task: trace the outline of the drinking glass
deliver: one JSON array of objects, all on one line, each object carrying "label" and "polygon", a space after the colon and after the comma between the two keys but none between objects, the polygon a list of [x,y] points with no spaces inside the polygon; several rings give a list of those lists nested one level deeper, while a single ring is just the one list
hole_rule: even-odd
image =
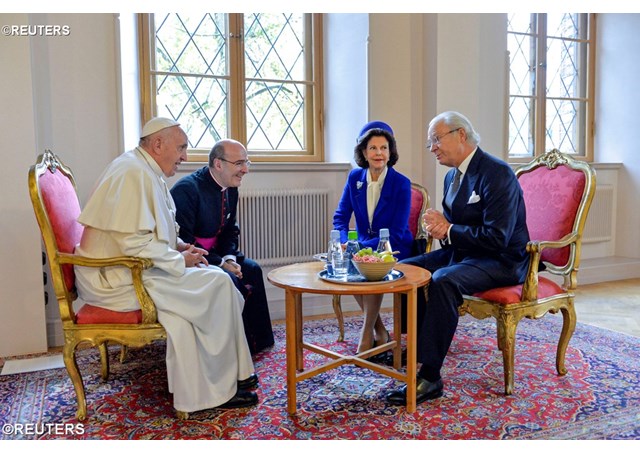
[{"label": "drinking glass", "polygon": [[349,260],[343,255],[332,256],[333,271],[336,278],[341,278],[346,277],[348,269]]}]

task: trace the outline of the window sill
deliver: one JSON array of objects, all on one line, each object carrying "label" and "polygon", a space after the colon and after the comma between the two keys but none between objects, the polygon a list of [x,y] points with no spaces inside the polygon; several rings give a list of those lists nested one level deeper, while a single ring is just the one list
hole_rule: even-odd
[{"label": "window sill", "polygon": [[[351,163],[347,162],[333,163],[335,162],[302,162],[298,163],[288,162],[252,162],[250,169],[250,173],[255,173],[270,172],[268,173],[279,172],[289,173],[298,172],[333,172],[348,171],[352,169]],[[185,162],[180,165],[177,173],[184,174],[189,174],[207,164],[204,162]]]}]

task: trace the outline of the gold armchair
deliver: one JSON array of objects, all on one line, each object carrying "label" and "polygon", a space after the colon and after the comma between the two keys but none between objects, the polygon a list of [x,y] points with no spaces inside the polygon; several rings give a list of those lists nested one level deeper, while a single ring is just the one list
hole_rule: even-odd
[{"label": "gold armchair", "polygon": [[[427,189],[416,183],[411,183],[411,204],[408,222],[410,230],[414,238],[414,242],[420,246],[419,253],[430,252],[432,245],[432,237],[428,235],[422,222],[422,217],[425,212],[430,207],[430,199]],[[338,342],[344,341],[344,321],[341,303],[341,295],[334,295],[332,300],[334,312],[338,321],[339,329]],[[421,250],[423,246],[424,243],[425,251]]]},{"label": "gold armchair", "polygon": [[[574,291],[577,286],[577,273],[579,269],[582,236],[589,209],[595,192],[596,180],[595,172],[592,167],[554,149],[516,170],[516,174],[523,190],[530,240],[526,248],[530,260],[526,279],[523,284],[493,289],[471,295],[465,295],[463,303],[459,308],[460,315],[470,314],[479,320],[490,316],[497,320],[497,344],[503,355],[505,394],[512,395],[514,384],[515,335],[518,322],[523,318],[538,319],[550,312],[554,314],[561,310],[563,317],[563,324],[556,354],[556,368],[559,375],[566,375],[565,356],[567,347],[576,325],[576,315],[574,307]],[[542,261],[548,273],[563,277],[563,286],[539,274],[539,265]]]},{"label": "gold armchair", "polygon": [[[55,154],[47,149],[29,169],[28,180],[30,195],[34,210],[41,232],[51,271],[52,284],[58,301],[64,335],[63,360],[76,392],[78,408],[76,416],[80,420],[86,419],[87,413],[84,385],[76,361],[75,352],[79,343],[86,342],[99,348],[101,360],[101,377],[106,380],[109,374],[107,343],[111,341],[122,345],[122,361],[127,347],[140,347],[159,339],[166,339],[165,329],[158,323],[155,305],[143,285],[142,271],[152,266],[152,260],[125,256],[106,259],[91,259],[78,256],[73,253],[82,236],[83,226],[77,222],[80,208],[72,173]],[[77,298],[73,266],[105,267],[110,266],[124,266],[131,270],[135,290],[141,309],[134,312],[117,312],[84,304],[76,313],[72,302]],[[178,413],[179,418],[185,418],[186,414]]]}]

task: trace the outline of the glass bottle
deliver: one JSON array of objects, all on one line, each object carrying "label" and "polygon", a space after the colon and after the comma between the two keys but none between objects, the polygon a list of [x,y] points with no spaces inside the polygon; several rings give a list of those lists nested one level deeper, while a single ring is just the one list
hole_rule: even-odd
[{"label": "glass bottle", "polygon": [[385,228],[381,228],[379,232],[379,241],[377,249],[379,253],[386,251],[391,252],[393,251],[390,242],[390,234],[389,229]]},{"label": "glass bottle", "polygon": [[351,229],[348,233],[348,240],[346,244],[345,253],[345,259],[348,264],[348,268],[347,275],[360,275],[357,269],[351,261],[352,257],[360,250],[360,247],[357,238],[357,231]]},{"label": "glass bottle", "polygon": [[[332,230],[330,234],[330,238],[328,246],[326,261],[327,276],[331,277],[335,277],[334,264],[334,259],[339,263],[341,263],[343,258],[343,253],[341,244],[340,239],[340,234],[339,230]],[[340,268],[338,272],[340,274]]]}]

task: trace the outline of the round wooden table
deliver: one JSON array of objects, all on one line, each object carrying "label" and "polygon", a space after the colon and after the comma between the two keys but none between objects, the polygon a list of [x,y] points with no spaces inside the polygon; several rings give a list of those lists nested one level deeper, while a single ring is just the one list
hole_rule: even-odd
[{"label": "round wooden table", "polygon": [[[268,273],[268,279],[272,284],[285,290],[286,355],[287,371],[287,406],[289,414],[294,415],[297,409],[296,388],[297,383],[339,366],[350,364],[370,369],[406,383],[407,387],[407,412],[412,413],[416,408],[416,393],[417,297],[418,289],[427,285],[431,277],[430,272],[422,268],[405,264],[398,264],[393,268],[404,273],[404,277],[390,282],[359,284],[334,283],[320,278],[318,274],[325,267],[321,261],[283,266]],[[393,330],[395,338],[387,343],[352,356],[344,355],[313,344],[304,342],[302,331],[303,322],[302,311],[302,293],[341,295],[394,294],[393,305]],[[401,294],[407,295],[407,333],[406,338],[407,358],[406,373],[400,372],[401,364],[401,344],[399,332],[401,332]],[[303,349],[312,351],[332,359],[326,363],[308,370],[303,369]],[[393,350],[394,364],[393,368],[371,362],[365,359],[387,350]]]}]

